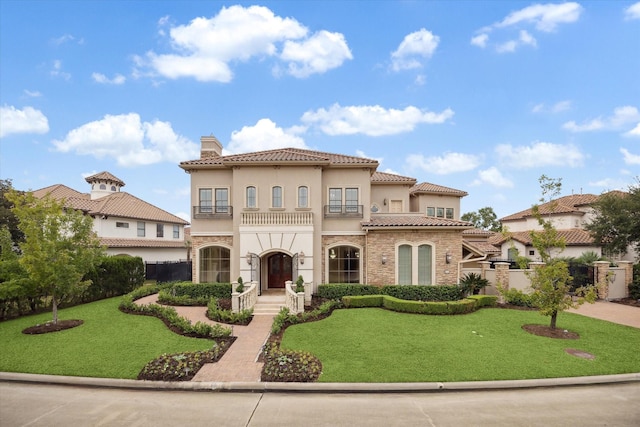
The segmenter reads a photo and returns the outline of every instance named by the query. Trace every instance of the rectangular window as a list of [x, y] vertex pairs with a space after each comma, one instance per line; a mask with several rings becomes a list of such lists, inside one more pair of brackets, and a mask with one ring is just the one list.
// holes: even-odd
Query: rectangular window
[[432, 247], [429, 245], [420, 245], [418, 248], [418, 285], [432, 285]]
[[178, 239], [180, 238], [179, 225], [173, 225], [173, 237], [174, 239]]
[[409, 245], [402, 245], [398, 247], [398, 285], [408, 285], [412, 284], [412, 247]]
[[329, 188], [329, 211], [333, 213], [340, 213], [342, 210], [342, 188]]
[[445, 213], [446, 211], [446, 218], [449, 219], [454, 219], [454, 209], [452, 208], [446, 208]]
[[249, 208], [255, 208], [257, 204], [256, 199], [256, 187], [252, 186], [250, 186], [246, 188], [246, 207]]
[[298, 186], [298, 207], [301, 208], [307, 208], [308, 206], [308, 187], [304, 186], [300, 186], [299, 188]]
[[125, 222], [116, 222], [116, 227], [119, 228], [129, 228], [129, 223]]
[[160, 238], [164, 237], [164, 225], [162, 224], [157, 224], [157, 229], [156, 236]]
[[228, 188], [215, 188], [215, 213], [229, 213], [229, 209]]
[[140, 221], [138, 222], [137, 223], [137, 236], [140, 237], [145, 237], [146, 235], [146, 231], [145, 222]]
[[426, 214], [427, 216], [431, 217], [435, 217], [435, 207], [427, 207]]
[[351, 213], [358, 212], [358, 188], [345, 188], [345, 207], [347, 213]]
[[199, 191], [199, 213], [212, 213], [212, 188], [200, 188]]
[[275, 208], [282, 208], [283, 204], [282, 187], [278, 186], [274, 186], [273, 188], [272, 186], [272, 207]]
[[444, 208], [440, 207], [439, 206], [436, 210], [436, 216], [439, 218], [444, 218]]

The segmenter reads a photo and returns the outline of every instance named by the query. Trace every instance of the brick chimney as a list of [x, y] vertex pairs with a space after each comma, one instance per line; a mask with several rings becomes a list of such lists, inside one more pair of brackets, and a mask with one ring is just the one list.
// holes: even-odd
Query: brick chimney
[[201, 158], [205, 158], [218, 157], [222, 155], [222, 145], [215, 136], [212, 135], [208, 136], [201, 136]]

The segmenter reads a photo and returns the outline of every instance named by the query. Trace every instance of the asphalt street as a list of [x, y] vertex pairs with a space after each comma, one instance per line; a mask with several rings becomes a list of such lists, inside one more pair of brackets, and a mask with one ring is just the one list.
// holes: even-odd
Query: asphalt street
[[27, 426], [248, 426], [333, 426], [431, 426], [614, 426], [640, 426], [640, 382], [594, 385], [502, 390], [444, 391], [413, 393], [319, 393], [309, 392], [287, 393], [270, 392], [168, 391], [104, 388], [12, 382], [0, 382], [0, 427]]

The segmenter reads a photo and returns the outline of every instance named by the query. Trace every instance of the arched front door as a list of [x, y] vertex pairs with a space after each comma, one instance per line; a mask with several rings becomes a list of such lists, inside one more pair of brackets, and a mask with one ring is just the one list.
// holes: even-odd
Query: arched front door
[[286, 281], [292, 280], [292, 257], [283, 253], [275, 253], [277, 254], [270, 255], [267, 260], [268, 276], [268, 288], [284, 288]]

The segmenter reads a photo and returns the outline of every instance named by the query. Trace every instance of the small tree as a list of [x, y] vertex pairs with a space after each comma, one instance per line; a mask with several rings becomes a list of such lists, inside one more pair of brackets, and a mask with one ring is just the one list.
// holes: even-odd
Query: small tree
[[498, 232], [500, 232], [502, 227], [500, 222], [497, 217], [492, 207], [485, 207], [480, 209], [476, 212], [467, 212], [461, 216], [461, 220], [466, 221], [473, 223], [475, 227], [480, 229]]
[[595, 301], [596, 293], [594, 288], [578, 288], [575, 292], [575, 300], [569, 293], [572, 279], [570, 275], [567, 263], [563, 260], [553, 258], [554, 251], [562, 252], [565, 247], [565, 242], [553, 224], [551, 216], [554, 210], [553, 199], [559, 195], [561, 190], [561, 179], [553, 179], [542, 175], [539, 180], [542, 190], [543, 197], [540, 202], [544, 202], [547, 196], [550, 200], [548, 205], [550, 207], [548, 220], [544, 218], [537, 205], [533, 207], [532, 212], [543, 230], [530, 232], [532, 244], [537, 250], [542, 260], [545, 264], [537, 267], [527, 274], [531, 282], [532, 294], [532, 300], [538, 308], [540, 314], [550, 317], [550, 328], [555, 330], [556, 326], [558, 313], [570, 308], [575, 308], [587, 301], [591, 302]]
[[84, 276], [98, 264], [105, 252], [92, 229], [94, 221], [80, 211], [64, 208], [63, 202], [47, 197], [40, 199], [34, 197], [32, 193], [20, 193], [13, 191], [6, 195], [14, 205], [13, 211], [19, 220], [19, 226], [26, 239], [19, 245], [22, 252], [20, 263], [45, 295], [51, 296], [52, 304], [53, 323], [58, 324], [58, 305], [68, 297], [80, 294], [89, 286], [91, 280], [83, 280]]

